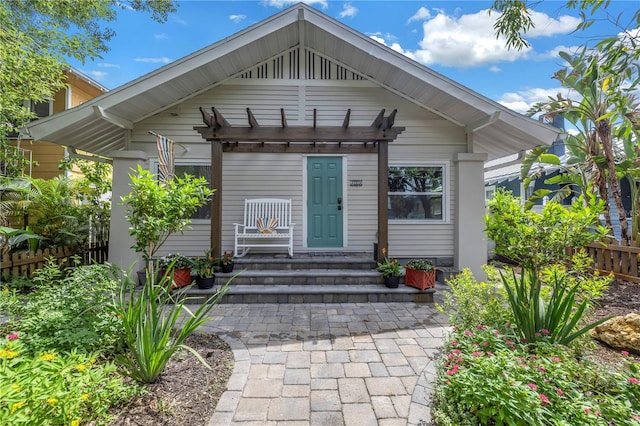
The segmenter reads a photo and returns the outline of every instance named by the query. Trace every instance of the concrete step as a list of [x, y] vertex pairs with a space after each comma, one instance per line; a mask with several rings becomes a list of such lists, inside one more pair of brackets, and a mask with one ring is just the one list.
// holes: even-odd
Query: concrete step
[[[433, 303], [436, 289], [427, 289], [423, 292], [418, 289], [403, 285], [393, 289], [387, 288], [382, 284], [350, 285], [319, 285], [315, 286], [303, 285], [237, 285], [232, 282], [221, 303], [236, 303], [241, 304], [264, 303], [361, 303], [394, 302]], [[203, 303], [221, 287], [217, 285], [211, 289], [203, 290], [193, 287], [185, 292], [190, 304]]]
[[[433, 303], [436, 289], [428, 289], [424, 291], [404, 285], [403, 278], [398, 288], [387, 288], [380, 273], [375, 270], [376, 264], [370, 254], [358, 253], [315, 253], [311, 254], [297, 254], [291, 259], [284, 255], [251, 255], [235, 259], [233, 273], [216, 273], [215, 285], [212, 289], [202, 290], [194, 286], [185, 291], [190, 303], [202, 303], [233, 277], [222, 303], [347, 303], [398, 302]], [[441, 280], [447, 277], [441, 273], [437, 278]]]

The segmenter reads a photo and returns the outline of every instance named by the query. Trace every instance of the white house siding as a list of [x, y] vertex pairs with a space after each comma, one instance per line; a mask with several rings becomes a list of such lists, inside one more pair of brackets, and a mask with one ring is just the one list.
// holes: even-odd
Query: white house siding
[[[132, 137], [132, 149], [145, 149], [151, 157], [157, 156], [149, 130], [165, 135], [188, 148], [188, 152], [176, 146], [176, 162], [201, 162], [210, 160], [210, 147], [192, 127], [203, 125], [198, 107], [216, 107], [231, 124], [237, 126], [248, 126], [246, 108], [250, 108], [261, 126], [280, 126], [280, 108], [284, 108], [288, 126], [312, 125], [315, 107], [318, 126], [341, 125], [347, 109], [351, 109], [350, 126], [369, 126], [383, 107], [387, 115], [394, 109], [398, 109], [395, 125], [407, 128], [390, 147], [390, 164], [421, 164], [446, 162], [448, 174], [448, 221], [432, 223], [390, 223], [389, 230], [390, 249], [395, 257], [409, 257], [418, 255], [444, 257], [453, 256], [454, 232], [454, 191], [455, 166], [452, 155], [466, 150], [464, 132], [458, 127], [391, 92], [365, 81], [318, 81], [234, 79], [145, 120], [137, 125]], [[301, 154], [263, 154], [225, 153], [223, 164], [223, 250], [233, 249], [233, 223], [242, 221], [243, 199], [262, 197], [293, 198], [293, 217], [296, 224], [294, 247], [296, 252], [304, 252], [304, 199], [303, 176], [306, 172], [305, 157]], [[345, 185], [345, 242], [347, 251], [371, 251], [376, 238], [377, 222], [377, 157], [374, 153], [345, 155], [343, 174]], [[196, 257], [209, 247], [210, 231], [208, 224], [194, 223], [191, 230], [182, 235], [175, 235], [166, 243], [163, 252], [179, 252]], [[362, 180], [362, 186], [349, 186], [350, 180]]]

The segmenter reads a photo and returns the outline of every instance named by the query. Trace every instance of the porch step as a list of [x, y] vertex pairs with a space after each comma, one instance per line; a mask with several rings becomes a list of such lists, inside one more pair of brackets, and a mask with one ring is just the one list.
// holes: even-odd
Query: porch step
[[366, 270], [375, 271], [376, 264], [371, 253], [314, 253], [296, 254], [293, 258], [289, 258], [285, 255], [248, 255], [244, 257], [235, 259], [235, 268], [239, 270], [298, 270], [331, 269]]
[[[388, 302], [433, 303], [436, 289], [428, 289], [422, 292], [418, 289], [402, 285], [393, 289], [387, 288], [382, 284], [350, 285], [271, 285], [267, 286], [255, 285], [237, 285], [232, 283], [220, 303], [250, 304], [255, 303], [363, 303]], [[221, 286], [217, 285], [213, 288], [205, 290], [192, 288], [186, 293], [190, 304], [199, 304], [204, 302]]]
[[392, 289], [385, 287], [381, 274], [375, 270], [376, 264], [372, 259], [371, 254], [337, 253], [326, 254], [316, 253], [312, 254], [297, 254], [292, 260], [285, 256], [251, 255], [235, 259], [234, 273], [217, 273], [215, 288], [207, 290], [201, 290], [196, 287], [189, 289], [187, 296], [191, 299], [188, 303], [202, 303], [233, 276], [234, 277], [221, 303], [357, 303], [382, 302], [404, 302], [433, 303], [435, 289], [429, 289], [423, 292], [416, 288], [405, 286], [402, 282], [398, 288]]

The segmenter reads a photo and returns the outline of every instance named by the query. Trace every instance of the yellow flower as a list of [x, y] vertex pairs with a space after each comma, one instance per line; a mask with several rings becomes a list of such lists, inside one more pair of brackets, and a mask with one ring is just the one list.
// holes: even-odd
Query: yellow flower
[[14, 403], [11, 408], [11, 413], [15, 412], [16, 411], [22, 407], [25, 403], [25, 401], [19, 401], [21, 402]]
[[94, 364], [96, 363], [96, 359], [94, 358], [90, 358], [89, 362], [90, 364]]
[[81, 395], [80, 397], [81, 401], [82, 399], [83, 401], [88, 399], [89, 398], [89, 394], [85, 393]]
[[14, 358], [19, 355], [19, 352], [15, 351], [9, 350], [0, 349], [0, 358], [5, 357], [8, 359], [10, 359]]
[[84, 371], [88, 368], [86, 366], [82, 364], [79, 364], [75, 366], [75, 369], [78, 371]]
[[47, 399], [47, 403], [48, 403], [53, 406], [54, 405], [58, 402], [58, 399], [54, 398], [49, 398]]
[[3, 358], [7, 356], [7, 351], [4, 349], [0, 349], [0, 358]]
[[17, 383], [15, 383], [11, 385], [11, 388], [15, 390], [16, 390], [20, 389], [20, 385]]
[[57, 355], [49, 353], [45, 353], [40, 356], [40, 360], [41, 359], [45, 361], [51, 361], [55, 359]]
[[80, 421], [79, 419], [75, 419], [71, 422], [71, 426], [78, 426], [80, 425]]

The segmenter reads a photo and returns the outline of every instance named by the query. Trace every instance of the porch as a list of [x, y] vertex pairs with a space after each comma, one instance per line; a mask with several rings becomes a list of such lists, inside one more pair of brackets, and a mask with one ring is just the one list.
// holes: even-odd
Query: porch
[[444, 287], [443, 283], [450, 273], [450, 268], [440, 268], [435, 289], [428, 289], [423, 292], [416, 288], [405, 286], [402, 280], [399, 288], [386, 288], [382, 276], [375, 270], [376, 264], [370, 253], [332, 253], [317, 253], [297, 254], [291, 259], [284, 255], [263, 255], [257, 254], [235, 259], [235, 267], [233, 273], [216, 273], [216, 284], [213, 289], [203, 290], [193, 287], [188, 291], [188, 296], [194, 298], [193, 304], [204, 300], [232, 276], [238, 274], [231, 283], [222, 303], [248, 304], [253, 303], [364, 303], [389, 302], [434, 303], [434, 294]]

